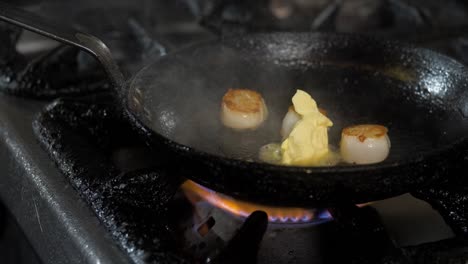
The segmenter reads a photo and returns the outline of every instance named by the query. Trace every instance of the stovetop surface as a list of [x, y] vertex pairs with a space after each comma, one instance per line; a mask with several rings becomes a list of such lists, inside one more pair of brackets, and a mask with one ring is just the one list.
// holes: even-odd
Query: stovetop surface
[[[225, 213], [211, 209], [206, 203], [199, 203], [195, 208], [210, 212], [194, 214], [200, 221], [192, 221], [193, 207], [185, 199], [175, 196], [173, 191], [180, 185], [176, 175], [171, 174], [171, 168], [162, 161], [154, 163], [154, 160], [163, 160], [164, 153], [153, 152], [144, 148], [119, 120], [108, 105], [85, 100], [68, 99], [57, 101], [49, 106], [34, 123], [35, 132], [63, 174], [79, 192], [117, 242], [130, 256], [137, 263], [141, 261], [184, 262], [188, 259], [209, 258], [223, 253], [223, 249], [228, 247], [233, 236], [242, 225], [242, 220], [237, 220]], [[441, 240], [453, 237], [453, 233], [437, 213], [427, 204], [407, 194], [399, 197], [375, 203], [366, 209], [376, 208], [382, 219], [386, 231], [381, 230], [373, 215], [359, 209], [352, 213], [345, 213], [344, 219], [364, 215], [364, 219], [350, 225], [358, 231], [356, 241], [365, 241], [373, 236], [376, 229], [384, 242], [368, 240], [375, 244], [369, 250], [384, 248], [387, 235], [397, 247], [403, 247]], [[318, 263], [322, 263], [321, 246], [335, 240], [349, 240], [348, 234], [343, 236], [342, 231], [329, 231], [329, 225], [322, 224], [316, 225], [289, 226], [271, 223], [265, 235], [259, 254], [259, 263], [272, 263], [271, 260], [297, 260], [312, 259]], [[214, 226], [209, 226], [206, 237], [199, 234], [199, 228], [212, 217]], [[348, 252], [344, 257], [352, 259], [354, 263], [364, 263]], [[278, 243], [288, 242], [292, 243], [278, 247]], [[346, 247], [353, 248], [350, 244], [345, 243]], [[349, 225], [348, 221], [344, 221], [344, 226]], [[103, 127], [96, 120], [101, 120]], [[324, 229], [328, 235], [323, 235]], [[257, 226], [262, 224], [256, 221]]]
[[21, 99], [0, 95], [1, 107], [0, 113], [2, 142], [1, 147], [1, 165], [4, 172], [0, 186], [0, 197], [14, 216], [44, 263], [128, 263], [128, 258], [118, 248], [89, 207], [82, 200], [79, 195], [71, 186], [69, 182], [56, 167], [49, 157], [39, 145], [33, 133], [31, 125], [34, 117], [47, 103], [31, 100]]
[[[39, 143], [31, 125], [39, 113], [51, 102], [0, 94], [0, 122], [1, 140], [0, 163], [5, 173], [0, 178], [0, 197], [15, 217], [44, 263], [124, 263], [141, 261], [145, 258], [129, 257], [128, 252], [121, 249], [113, 236], [96, 216], [95, 212], [75, 189], [76, 185], [63, 175], [49, 155]], [[371, 205], [379, 214], [387, 233], [397, 246], [410, 246], [454, 237], [454, 233], [437, 212], [427, 203], [415, 198], [409, 194], [377, 202]], [[408, 13], [416, 13], [409, 22], [425, 34], [401, 34], [402, 30], [391, 31], [392, 37], [404, 40], [408, 39], [421, 45], [435, 49], [455, 57], [463, 63], [468, 63], [468, 36], [461, 34], [466, 16], [464, 9], [459, 9], [452, 20], [445, 21], [442, 8], [437, 16], [430, 12], [432, 5], [428, 4], [424, 9], [418, 10], [399, 6], [405, 1], [389, 1], [396, 8], [402, 8]], [[187, 44], [216, 36], [194, 25], [193, 20], [177, 24], [177, 30], [191, 32], [184, 34], [160, 31], [163, 26], [159, 26], [158, 36], [169, 52]], [[352, 16], [352, 2], [356, 5], [365, 3], [366, 1], [349, 1], [348, 6], [339, 12], [343, 18], [334, 20], [334, 27], [344, 31], [354, 30], [342, 19]], [[204, 23], [218, 31], [222, 31], [226, 25], [221, 26], [219, 16], [229, 19], [234, 9], [217, 14], [212, 12], [214, 19], [198, 18]], [[330, 26], [326, 19], [328, 13], [334, 13], [333, 5], [324, 5], [316, 10], [330, 9], [309, 23], [320, 29], [329, 30]], [[442, 30], [424, 30], [425, 20], [448, 27], [456, 28], [454, 35], [448, 34]], [[364, 32], [379, 32], [380, 24], [370, 24], [355, 19], [357, 31]], [[111, 46], [124, 62], [126, 55], [115, 36], [102, 36], [115, 44]], [[189, 1], [194, 12], [199, 15], [210, 10], [209, 6], [200, 5], [197, 1]], [[144, 62], [144, 58], [127, 64], [127, 74], [135, 72]], [[304, 24], [301, 19], [291, 19], [280, 25], [286, 28]], [[32, 42], [25, 41], [20, 44], [21, 50], [28, 52], [29, 44], [43, 39], [34, 37]], [[249, 23], [247, 14], [243, 19], [230, 21], [227, 25]], [[161, 55], [161, 49], [154, 42], [148, 52]], [[274, 20], [264, 23], [263, 28], [279, 27]], [[54, 13], [54, 8], [61, 9], [60, 4], [51, 4], [46, 11]], [[450, 2], [446, 5], [462, 5], [456, 1]], [[458, 23], [448, 23], [451, 21], [463, 21]], [[45, 41], [53, 46], [57, 44]]]

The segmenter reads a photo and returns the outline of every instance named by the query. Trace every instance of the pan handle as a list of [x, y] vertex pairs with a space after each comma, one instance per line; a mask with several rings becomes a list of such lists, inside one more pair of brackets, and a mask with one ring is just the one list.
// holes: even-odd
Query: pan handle
[[99, 39], [92, 35], [77, 31], [71, 28], [64, 27], [63, 25], [57, 25], [49, 21], [45, 18], [39, 16], [31, 12], [23, 10], [0, 1], [0, 19], [12, 24], [19, 26], [25, 29], [66, 44], [74, 46], [90, 54], [98, 60], [106, 72], [113, 86], [119, 89], [122, 87], [125, 80], [123, 75], [117, 64], [112, 57], [110, 52], [106, 45]]

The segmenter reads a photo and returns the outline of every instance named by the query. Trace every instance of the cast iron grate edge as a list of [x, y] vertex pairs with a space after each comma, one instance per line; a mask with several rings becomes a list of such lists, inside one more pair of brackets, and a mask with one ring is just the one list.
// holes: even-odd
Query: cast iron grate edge
[[[122, 248], [135, 262], [182, 263], [191, 261], [177, 252], [170, 223], [167, 223], [167, 206], [182, 180], [169, 175], [166, 168], [171, 161], [163, 158], [158, 163], [143, 169], [132, 169], [118, 168], [111, 159], [111, 150], [124, 146], [144, 146], [134, 131], [115, 110], [112, 101], [103, 97], [95, 96], [82, 101], [60, 99], [52, 103], [38, 116], [33, 125], [34, 131], [42, 145], [60, 169], [69, 179], [74, 187], [93, 210]], [[395, 248], [388, 238], [380, 221], [373, 211], [341, 206], [335, 209], [330, 209], [335, 218], [334, 228], [348, 239], [341, 246], [332, 241], [332, 248], [345, 250], [346, 260], [352, 263], [427, 263], [428, 261], [436, 263], [456, 263], [467, 259], [468, 244], [462, 239], [458, 238], [404, 248]], [[244, 263], [255, 263], [256, 253], [267, 224], [266, 217], [262, 212], [253, 214], [217, 260], [221, 263], [234, 263], [241, 258]], [[467, 223], [463, 199], [458, 204], [458, 221], [450, 221], [453, 211], [448, 202], [441, 212], [450, 224], [457, 226], [461, 223]], [[432, 201], [444, 201], [444, 197], [436, 197], [431, 200], [422, 194], [436, 193], [435, 189], [415, 191], [417, 196]], [[370, 249], [373, 254], [362, 255], [362, 247]], [[466, 192], [462, 191], [456, 195], [466, 196]], [[147, 155], [162, 155], [147, 151]], [[461, 238], [464, 232], [457, 232]], [[462, 227], [457, 230], [467, 230]]]

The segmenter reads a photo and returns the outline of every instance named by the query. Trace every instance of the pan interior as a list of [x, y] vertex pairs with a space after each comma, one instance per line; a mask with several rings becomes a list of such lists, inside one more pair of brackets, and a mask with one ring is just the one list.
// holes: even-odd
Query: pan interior
[[[466, 135], [468, 128], [466, 116], [468, 112], [466, 89], [467, 74], [461, 65], [448, 58], [430, 51], [411, 48], [402, 45], [360, 36], [341, 35], [297, 34], [267, 34], [253, 35], [195, 46], [158, 60], [144, 69], [133, 78], [128, 90], [128, 106], [131, 112], [150, 129], [173, 141], [204, 152], [225, 157], [257, 161], [259, 148], [264, 145], [282, 140], [279, 133], [282, 120], [297, 88], [310, 93], [334, 124], [329, 133], [329, 143], [338, 148], [342, 128], [350, 125], [368, 123], [382, 124], [388, 127], [392, 146], [389, 157], [384, 163], [392, 163], [420, 157], [429, 152], [452, 144]], [[246, 88], [259, 91], [265, 99], [269, 112], [268, 120], [258, 130], [240, 132], [224, 127], [220, 120], [220, 109], [221, 99], [228, 88]]]

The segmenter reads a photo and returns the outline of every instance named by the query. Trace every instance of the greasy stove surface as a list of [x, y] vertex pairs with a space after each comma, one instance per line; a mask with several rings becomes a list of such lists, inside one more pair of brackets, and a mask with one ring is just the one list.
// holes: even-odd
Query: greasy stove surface
[[[228, 218], [224, 212], [210, 211], [216, 222], [207, 219], [208, 230], [191, 227], [193, 206], [177, 189], [183, 180], [171, 172], [174, 165], [160, 153], [148, 152], [133, 131], [114, 113], [107, 92], [108, 86], [93, 61], [72, 49], [60, 47], [46, 56], [31, 61], [9, 49], [1, 49], [0, 87], [5, 94], [0, 95], [0, 158], [4, 173], [0, 178], [0, 197], [14, 216], [44, 263], [79, 263], [182, 262], [255, 263], [287, 262], [401, 263], [461, 263], [466, 261], [468, 248], [464, 240], [467, 231], [466, 181], [441, 183], [433, 188], [378, 202], [361, 209], [348, 205], [328, 209], [336, 220], [319, 225], [309, 225], [288, 233], [287, 227], [268, 223], [265, 215], [260, 212], [254, 213], [246, 220]], [[45, 15], [61, 15], [64, 20], [99, 35], [108, 43], [121, 64], [127, 62], [126, 72], [132, 73], [143, 63], [146, 56], [159, 56], [186, 44], [214, 37], [194, 24], [194, 17], [203, 25], [217, 33], [228, 34], [253, 30], [326, 30], [383, 34], [440, 50], [467, 64], [468, 60], [468, 36], [461, 34], [468, 23], [468, 9], [463, 1], [409, 1], [392, 0], [304, 1], [206, 1], [186, 0], [179, 6], [168, 6], [158, 2], [150, 7], [184, 9], [173, 18], [170, 11], [158, 12], [163, 19], [154, 26], [155, 34], [147, 34], [148, 25], [137, 20], [123, 18], [131, 34], [116, 34], [120, 30], [108, 30], [122, 25], [122, 20], [107, 19], [114, 10], [127, 14], [127, 1], [117, 1], [107, 16], [99, 16], [104, 6], [94, 5], [92, 9], [75, 8], [71, 17], [64, 12], [69, 6], [65, 3], [45, 2], [39, 10]], [[3, 43], [15, 43], [19, 34], [14, 30], [2, 26], [0, 37], [5, 38]], [[125, 36], [138, 39], [138, 52], [121, 43]], [[298, 231], [308, 237], [297, 245], [289, 240]], [[75, 97], [52, 102], [35, 99], [65, 97]], [[18, 49], [28, 50], [30, 45], [21, 41]], [[439, 210], [440, 214], [427, 203], [413, 197], [428, 201]], [[106, 22], [95, 28], [97, 19]], [[88, 19], [70, 21], [84, 16]]]
[[[117, 242], [135, 262], [200, 262], [211, 261], [217, 263], [283, 263], [292, 261], [299, 263], [331, 263], [346, 261], [353, 263], [389, 263], [396, 261], [403, 263], [422, 263], [437, 257], [447, 251], [433, 251], [446, 247], [455, 252], [446, 258], [453, 260], [465, 259], [464, 244], [460, 238], [442, 241], [435, 245], [429, 244], [419, 245], [429, 238], [418, 237], [417, 247], [401, 247], [404, 242], [411, 244], [407, 237], [395, 247], [380, 219], [371, 207], [359, 208], [347, 205], [329, 209], [335, 219], [327, 223], [307, 224], [268, 224], [266, 217], [259, 212], [252, 214], [245, 223], [237, 218], [212, 208], [203, 201], [194, 205], [177, 190], [183, 180], [174, 173], [177, 162], [166, 158], [163, 153], [149, 151], [113, 107], [112, 101], [104, 95], [77, 100], [59, 100], [49, 106], [33, 124], [34, 131], [59, 168], [88, 203]], [[428, 210], [422, 218], [435, 231], [426, 233], [435, 236], [431, 240], [440, 240], [451, 234], [445, 225]], [[408, 209], [411, 198], [399, 198], [407, 203], [398, 205]], [[376, 203], [375, 207], [387, 208], [381, 203]], [[365, 254], [358, 249], [367, 248]], [[411, 235], [419, 235], [412, 230]]]
[[3, 173], [1, 179], [0, 190], [0, 197], [15, 217], [36, 251], [44, 263], [104, 263], [110, 260], [114, 263], [127, 263], [127, 258], [112, 241], [109, 235], [102, 227], [96, 217], [79, 195], [70, 185], [68, 181], [38, 144], [31, 127], [34, 116], [38, 113], [45, 104], [37, 101], [18, 99], [8, 96], [1, 96], [1, 108], [0, 112], [1, 120], [1, 164]]
[[[370, 207], [359, 208], [353, 205], [340, 205], [328, 209], [335, 220], [300, 224], [267, 223], [266, 215], [261, 212], [252, 213], [245, 222], [211, 206], [201, 199], [197, 202], [186, 193], [178, 191], [180, 184], [185, 181], [174, 173], [177, 161], [166, 158], [163, 152], [153, 152], [146, 148], [137, 135], [115, 110], [111, 100], [105, 94], [78, 99], [59, 100], [51, 103], [33, 124], [33, 129], [43, 145], [58, 167], [88, 203], [120, 246], [136, 262], [170, 262], [183, 263], [187, 262], [242, 263], [283, 263], [287, 262], [306, 263], [334, 263], [339, 262], [364, 263], [425, 263], [439, 258], [452, 261], [465, 260], [464, 224], [450, 222], [458, 236], [454, 239], [445, 239], [451, 236], [450, 230], [433, 211], [421, 202], [407, 196], [398, 198], [391, 207], [384, 204], [392, 201], [379, 202], [373, 205], [381, 212], [380, 216]], [[408, 210], [418, 210], [423, 215], [413, 212], [406, 215], [409, 220], [414, 219], [421, 228], [421, 219], [431, 229], [418, 234], [418, 230], [411, 230], [414, 241], [407, 235], [398, 238], [398, 233], [413, 228], [401, 215], [395, 215], [401, 223], [388, 223], [386, 228], [379, 217], [391, 221], [391, 215], [385, 209], [399, 207]], [[428, 200], [458, 202], [457, 189], [447, 183], [447, 188], [456, 193], [446, 199], [431, 199], [431, 195], [446, 194], [443, 188], [416, 191], [418, 195]], [[448, 221], [461, 219], [450, 218], [451, 213], [465, 219], [467, 214], [454, 204], [440, 210]], [[440, 240], [434, 244], [424, 242]]]
[[[44, 104], [33, 101], [13, 98], [8, 96], [1, 96], [0, 115], [2, 122], [2, 158], [3, 170], [9, 172], [3, 175], [0, 187], [1, 198], [13, 213], [45, 263], [126, 263], [131, 260], [117, 246], [122, 246], [130, 253], [134, 252], [128, 245], [126, 240], [113, 240], [112, 236], [117, 234], [107, 232], [106, 227], [102, 226], [92, 211], [70, 184], [69, 179], [64, 176], [39, 145], [33, 134], [31, 123]], [[377, 209], [391, 238], [399, 245], [413, 245], [446, 238], [452, 236], [451, 230], [431, 208], [425, 203], [407, 195], [374, 204]], [[147, 256], [136, 253], [132, 257], [137, 263]], [[84, 197], [86, 202], [90, 202], [89, 197]], [[460, 250], [454, 256], [459, 258]], [[452, 241], [455, 249], [458, 244]], [[124, 150], [121, 155], [127, 155]], [[94, 155], [87, 159], [94, 159]]]

